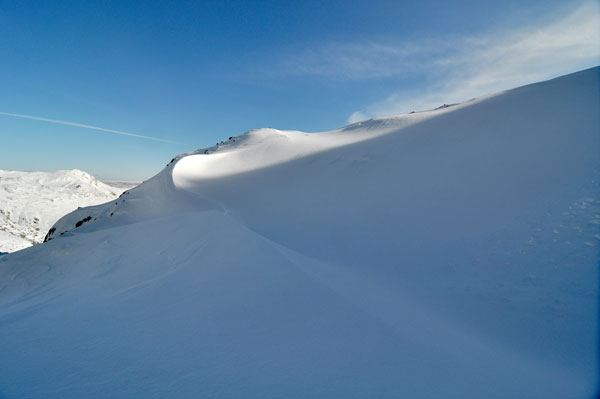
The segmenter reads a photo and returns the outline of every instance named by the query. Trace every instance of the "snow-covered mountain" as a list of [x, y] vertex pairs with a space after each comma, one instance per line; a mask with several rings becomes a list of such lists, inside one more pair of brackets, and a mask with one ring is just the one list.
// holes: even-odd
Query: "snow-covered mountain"
[[94, 177], [80, 170], [64, 170], [53, 172], [28, 172], [0, 170], [0, 252], [12, 252], [42, 242], [49, 228], [61, 217], [77, 208], [100, 204], [118, 197], [126, 189], [110, 186], [99, 181]]
[[175, 157], [161, 173], [111, 202], [74, 211], [54, 224], [46, 243], [0, 258], [0, 390], [2, 397], [240, 397], [575, 398], [592, 397], [597, 389], [598, 254], [600, 217], [600, 138], [599, 67], [433, 111], [366, 121], [330, 132], [314, 133], [260, 129], [227, 140], [214, 147]]

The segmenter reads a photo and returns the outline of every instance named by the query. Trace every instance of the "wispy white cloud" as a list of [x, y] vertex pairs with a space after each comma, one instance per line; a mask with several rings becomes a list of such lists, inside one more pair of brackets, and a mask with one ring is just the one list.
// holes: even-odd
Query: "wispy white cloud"
[[499, 32], [493, 35], [465, 40], [453, 55], [436, 60], [433, 67], [439, 70], [439, 81], [422, 94], [397, 92], [381, 102], [368, 107], [365, 113], [379, 116], [387, 114], [403, 113], [415, 109], [428, 109], [444, 103], [451, 103], [542, 80], [600, 64], [600, 10], [596, 2], [583, 4], [566, 16], [544, 26], [530, 27], [508, 32]]
[[434, 50], [440, 55], [445, 47], [443, 43], [398, 43], [392, 40], [372, 40], [358, 43], [328, 43], [298, 54], [290, 56], [286, 59], [284, 69], [289, 72], [301, 75], [315, 75], [334, 78], [355, 80], [392, 77], [408, 73], [413, 73], [419, 70], [423, 62], [431, 58]]
[[349, 79], [364, 79], [400, 77], [404, 79], [421, 78], [428, 83], [417, 90], [404, 90], [400, 87], [386, 98], [355, 112], [347, 119], [351, 123], [365, 118], [400, 114], [418, 110], [430, 109], [445, 103], [455, 103], [479, 96], [547, 79], [600, 64], [600, 6], [596, 0], [580, 3], [567, 12], [550, 21], [540, 22], [526, 26], [498, 29], [473, 37], [430, 39], [408, 44], [395, 42], [391, 40], [339, 45], [328, 44], [290, 60], [287, 66], [299, 73]]
[[88, 129], [109, 133], [139, 138], [149, 140], [160, 142], [175, 144], [184, 144], [178, 142], [133, 133], [109, 129], [72, 122], [52, 119], [35, 116], [11, 113], [4, 112], [0, 112], [0, 115], [24, 119], [27, 119], [40, 121], [70, 126]]

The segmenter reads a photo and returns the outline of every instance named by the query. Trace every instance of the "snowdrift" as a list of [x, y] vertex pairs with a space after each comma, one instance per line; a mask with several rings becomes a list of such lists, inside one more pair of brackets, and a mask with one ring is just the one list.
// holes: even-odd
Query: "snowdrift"
[[4, 397], [342, 397], [573, 398], [592, 397], [597, 389], [598, 246], [600, 242], [600, 136], [599, 67], [437, 110], [361, 122], [331, 132], [313, 133], [259, 129], [174, 159], [157, 176], [104, 205], [80, 209], [62, 218], [50, 229], [46, 244], [0, 257], [0, 393]]

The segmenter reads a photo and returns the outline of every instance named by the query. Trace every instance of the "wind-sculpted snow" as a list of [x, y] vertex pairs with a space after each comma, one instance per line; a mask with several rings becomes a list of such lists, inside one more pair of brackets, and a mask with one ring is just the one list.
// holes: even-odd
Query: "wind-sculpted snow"
[[308, 133], [261, 129], [225, 140], [218, 145], [174, 158], [160, 174], [105, 205], [80, 209], [56, 222], [50, 242], [0, 258], [0, 394], [6, 397], [339, 397], [571, 398], [594, 397], [597, 377], [598, 249], [600, 242], [600, 154], [598, 72], [597, 68], [461, 104], [403, 116], [366, 121], [331, 132]]

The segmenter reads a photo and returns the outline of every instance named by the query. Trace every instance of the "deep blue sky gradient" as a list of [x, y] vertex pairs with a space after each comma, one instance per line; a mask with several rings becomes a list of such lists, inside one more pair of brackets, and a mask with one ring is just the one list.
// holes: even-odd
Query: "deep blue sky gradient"
[[32, 115], [81, 123], [187, 143], [183, 145], [168, 144], [36, 121], [0, 116], [0, 169], [23, 170], [47, 170], [79, 168], [105, 178], [143, 180], [158, 172], [174, 155], [206, 146], [253, 128], [270, 127], [308, 131], [323, 131], [343, 126], [352, 112], [404, 88], [415, 89], [427, 84], [427, 76], [394, 76], [357, 79], [296, 73], [286, 67], [286, 60], [326, 43], [350, 43], [376, 39], [407, 41], [461, 35], [472, 35], [509, 24], [521, 25], [562, 6], [560, 1], [445, 1], [313, 1], [265, 2], [225, 1], [206, 2], [196, 1], [163, 2], [143, 1], [37, 1], [3, 2], [0, 13], [0, 111]]

